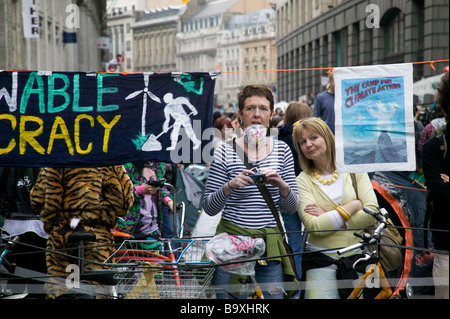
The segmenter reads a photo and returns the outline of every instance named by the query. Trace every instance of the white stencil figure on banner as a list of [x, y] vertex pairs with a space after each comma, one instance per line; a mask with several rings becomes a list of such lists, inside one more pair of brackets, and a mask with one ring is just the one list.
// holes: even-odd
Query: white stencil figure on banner
[[141, 136], [138, 136], [137, 140], [132, 140], [138, 147], [142, 145], [142, 149], [144, 151], [142, 143], [145, 145], [144, 141], [148, 141], [152, 137], [150, 136], [147, 140], [146, 131], [146, 127], [147, 105], [147, 96], [156, 102], [161, 103], [160, 97], [158, 97], [149, 90], [149, 76], [153, 73], [144, 73], [144, 82], [145, 86], [144, 89], [136, 91], [128, 95], [124, 100], [128, 100], [134, 98], [142, 93], [143, 93], [143, 101], [141, 127]]
[[[174, 150], [178, 141], [179, 131], [181, 127], [184, 127], [187, 135], [191, 140], [194, 144], [193, 149], [197, 149], [201, 144], [201, 142], [196, 136], [191, 123], [190, 115], [197, 115], [198, 113], [197, 109], [190, 102], [186, 97], [182, 97], [174, 98], [172, 93], [166, 93], [163, 99], [166, 105], [164, 109], [165, 121], [163, 125], [163, 132], [167, 133], [171, 127], [172, 131], [170, 137], [171, 141], [171, 145], [165, 150]], [[187, 114], [183, 106], [185, 105], [190, 109], [191, 113]], [[169, 128], [169, 123], [171, 118], [173, 118], [174, 122]]]
[[367, 109], [371, 116], [377, 119], [377, 123], [376, 127], [378, 132], [379, 132], [375, 157], [375, 162], [378, 163], [382, 162], [385, 163], [392, 163], [398, 161], [397, 156], [397, 152], [393, 144], [389, 133], [392, 131], [391, 124], [391, 119], [394, 115], [396, 111], [399, 106], [395, 103], [389, 103], [389, 109], [382, 101], [378, 100], [376, 103], [377, 107], [377, 111], [370, 105], [367, 106]]

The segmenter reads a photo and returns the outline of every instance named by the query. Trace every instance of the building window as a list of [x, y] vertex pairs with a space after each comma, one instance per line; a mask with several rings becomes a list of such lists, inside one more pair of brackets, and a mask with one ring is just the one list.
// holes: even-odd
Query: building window
[[403, 53], [404, 47], [404, 16], [403, 12], [396, 8], [392, 8], [382, 17], [381, 24], [384, 30], [384, 48], [386, 57]]

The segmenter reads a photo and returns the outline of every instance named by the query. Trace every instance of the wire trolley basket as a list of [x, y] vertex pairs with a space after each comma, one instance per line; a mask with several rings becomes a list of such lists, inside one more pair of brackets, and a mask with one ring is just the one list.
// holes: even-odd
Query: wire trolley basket
[[106, 262], [110, 265], [121, 270], [116, 272], [115, 278], [117, 282], [117, 292], [126, 299], [200, 299], [211, 298], [212, 292], [209, 288], [215, 267], [211, 267], [211, 261], [202, 260], [204, 251], [207, 240], [175, 239], [160, 239], [159, 241], [125, 240]]

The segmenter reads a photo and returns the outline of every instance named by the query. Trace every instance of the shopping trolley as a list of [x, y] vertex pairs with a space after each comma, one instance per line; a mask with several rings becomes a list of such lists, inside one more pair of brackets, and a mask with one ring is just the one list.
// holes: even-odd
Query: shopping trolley
[[[213, 291], [210, 285], [215, 268], [210, 261], [203, 258], [204, 250], [207, 240], [177, 239], [160, 239], [159, 241], [125, 240], [106, 262], [115, 268], [120, 268], [115, 277], [117, 281], [116, 289], [119, 295], [126, 299], [206, 299], [212, 297]], [[156, 243], [157, 248], [147, 249], [141, 247], [155, 246]]]

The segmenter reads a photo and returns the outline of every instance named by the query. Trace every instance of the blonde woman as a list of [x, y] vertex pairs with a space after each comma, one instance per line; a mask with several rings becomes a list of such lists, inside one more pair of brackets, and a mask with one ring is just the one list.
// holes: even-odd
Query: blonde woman
[[[357, 228], [362, 235], [364, 228], [371, 226], [375, 221], [373, 217], [363, 212], [362, 208], [378, 209], [377, 199], [369, 178], [366, 173], [356, 173], [357, 187], [357, 194], [355, 191], [350, 174], [338, 172], [336, 166], [335, 143], [334, 136], [329, 127], [321, 120], [317, 118], [307, 118], [296, 123], [293, 134], [294, 144], [298, 151], [300, 164], [303, 170], [297, 179], [300, 202], [298, 213], [306, 229], [309, 233], [305, 250], [316, 253], [315, 258], [308, 258], [309, 253], [303, 256], [304, 262], [303, 266], [306, 271], [306, 281], [305, 298], [312, 299], [340, 299], [336, 279], [337, 266], [335, 262], [327, 266], [317, 265], [318, 258], [324, 256], [317, 253], [321, 250], [326, 250], [325, 256], [337, 260], [336, 249], [356, 243], [361, 240], [353, 234]], [[348, 227], [352, 231], [345, 231]]]

